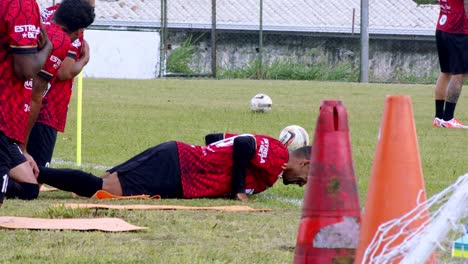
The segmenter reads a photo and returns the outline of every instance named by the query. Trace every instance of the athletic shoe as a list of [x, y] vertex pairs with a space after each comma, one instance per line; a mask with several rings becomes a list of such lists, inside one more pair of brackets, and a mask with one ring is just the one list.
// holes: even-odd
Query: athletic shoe
[[443, 120], [444, 119], [442, 119], [435, 117], [432, 125], [435, 127], [444, 127], [442, 124]]
[[442, 120], [441, 125], [446, 128], [457, 128], [468, 129], [468, 126], [463, 125], [460, 121], [454, 118], [452, 118], [452, 119], [448, 121]]

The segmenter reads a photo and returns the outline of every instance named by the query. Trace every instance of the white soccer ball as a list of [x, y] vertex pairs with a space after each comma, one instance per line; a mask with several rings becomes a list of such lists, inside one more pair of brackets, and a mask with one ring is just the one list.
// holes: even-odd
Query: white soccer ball
[[292, 125], [285, 127], [281, 132], [279, 136], [279, 141], [280, 141], [287, 147], [289, 151], [293, 151], [301, 147], [310, 145], [309, 144], [309, 136], [305, 129], [297, 125]]
[[270, 97], [268, 95], [264, 94], [258, 94], [253, 97], [252, 98], [250, 102], [250, 109], [255, 112], [267, 112], [271, 110], [272, 105], [272, 101]]

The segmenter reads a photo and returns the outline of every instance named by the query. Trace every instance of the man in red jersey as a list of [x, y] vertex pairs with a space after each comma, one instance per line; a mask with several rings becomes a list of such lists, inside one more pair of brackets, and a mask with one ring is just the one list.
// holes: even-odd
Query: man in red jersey
[[[27, 161], [25, 157], [18, 147], [16, 143], [24, 139], [21, 129], [21, 125], [26, 124], [29, 112], [30, 92], [24, 88], [24, 82], [38, 73], [44, 64], [52, 48], [51, 44], [40, 22], [39, 9], [35, 0], [1, 0], [0, 5], [0, 188], [0, 204], [1, 206], [8, 181], [8, 174], [11, 168]], [[16, 179], [25, 182], [37, 182], [31, 169], [22, 174]]]
[[[64, 131], [68, 107], [72, 92], [73, 78], [79, 73], [89, 60], [89, 48], [83, 37], [83, 31], [80, 31], [78, 38], [74, 39], [66, 56], [62, 63], [57, 75], [50, 81], [48, 89], [42, 100], [41, 108], [28, 140], [27, 151], [34, 159], [39, 166], [48, 166], [51, 160], [56, 139], [57, 131]], [[41, 12], [41, 17], [44, 22], [49, 22], [53, 21], [56, 12], [60, 6], [60, 3], [46, 9]], [[94, 0], [88, 0], [89, 5], [94, 8]]]
[[272, 186], [282, 174], [284, 184], [296, 184], [300, 186], [306, 185], [310, 159], [311, 146], [298, 149], [290, 154], [285, 146], [278, 140], [268, 136], [245, 134], [241, 135], [227, 134], [211, 134], [206, 137], [207, 146], [197, 146], [175, 141], [166, 142], [148, 149], [125, 162], [111, 169], [102, 178], [78, 170], [66, 169], [40, 168], [38, 181], [89, 198], [99, 190], [104, 190], [114, 195], [122, 196], [141, 195], [159, 195], [164, 198], [208, 198], [229, 197], [243, 201], [248, 201], [248, 194], [253, 194], [261, 192]]
[[[42, 106], [35, 124], [32, 129], [27, 146], [27, 151], [35, 160], [38, 166], [43, 166], [48, 167], [52, 157], [57, 135], [57, 131], [64, 132], [67, 116], [68, 108], [72, 92], [73, 80], [82, 70], [89, 60], [89, 47], [82, 32], [77, 39], [73, 41], [65, 58], [62, 62], [58, 73], [49, 83], [49, 88], [42, 101]], [[43, 22], [51, 22], [60, 4], [56, 4], [41, 11], [41, 18]], [[95, 6], [95, 0], [88, 0], [89, 4], [93, 7]]]
[[[59, 68], [62, 60], [64, 59], [70, 47], [70, 41], [76, 39], [83, 29], [94, 21], [94, 10], [86, 0], [65, 0], [57, 12], [56, 16], [52, 22], [45, 24], [46, 31], [53, 45], [53, 49], [40, 72], [35, 75], [31, 80], [24, 82], [24, 86], [26, 93], [30, 99], [29, 113], [29, 117], [26, 116], [24, 122], [16, 123], [17, 133], [15, 138], [23, 152], [25, 148], [25, 143], [28, 139], [28, 135], [34, 123], [40, 108], [42, 98], [46, 90], [48, 82], [55, 74]], [[31, 170], [39, 172], [33, 160], [29, 162], [24, 161], [15, 166], [10, 170], [9, 175], [16, 180], [11, 182], [7, 187], [12, 184], [16, 184], [18, 189], [30, 190], [31, 191], [20, 192], [18, 197], [25, 199], [33, 199], [37, 197], [38, 193], [38, 184], [36, 179], [33, 174], [32, 179], [24, 179], [24, 175], [30, 174]]]
[[438, 78], [435, 89], [435, 118], [433, 122], [433, 126], [447, 128], [461, 128], [468, 129], [468, 127], [454, 117], [455, 107], [461, 92], [464, 79], [463, 75], [468, 73], [468, 0], [440, 0], [440, 13], [437, 25], [436, 34], [436, 40], [441, 72]]

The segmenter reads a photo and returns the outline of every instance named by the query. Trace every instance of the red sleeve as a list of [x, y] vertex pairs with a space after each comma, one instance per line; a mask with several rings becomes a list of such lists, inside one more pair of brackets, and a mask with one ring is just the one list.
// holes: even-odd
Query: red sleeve
[[8, 7], [8, 13], [6, 16], [5, 22], [8, 36], [8, 42], [13, 53], [20, 54], [29, 54], [37, 52], [38, 39], [40, 32], [40, 27], [41, 23], [39, 15], [39, 9], [35, 0], [13, 0]]
[[53, 45], [53, 49], [50, 55], [46, 61], [38, 76], [40, 76], [47, 80], [51, 80], [56, 74], [62, 62], [65, 58], [70, 47], [70, 40], [67, 34], [60, 29], [59, 27], [54, 24], [47, 24], [46, 28], [48, 36]]
[[82, 45], [84, 38], [83, 32], [75, 41], [71, 43], [70, 48], [66, 56], [78, 60], [81, 56]]
[[46, 8], [42, 10], [41, 11], [40, 15], [43, 22], [49, 22], [53, 19], [54, 15], [58, 8], [60, 4], [57, 4]]

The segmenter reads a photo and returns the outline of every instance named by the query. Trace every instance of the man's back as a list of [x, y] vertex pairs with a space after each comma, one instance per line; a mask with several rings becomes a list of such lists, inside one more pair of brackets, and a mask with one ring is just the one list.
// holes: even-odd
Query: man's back
[[[233, 148], [234, 136], [205, 146], [195, 146], [186, 144], [181, 142], [177, 142], [183, 191], [184, 198], [211, 197], [219, 197], [228, 195], [232, 192], [231, 187], [233, 163]], [[256, 144], [256, 148], [255, 153], [248, 166], [246, 178], [246, 190], [250, 193], [258, 193], [273, 185], [278, 178], [279, 174], [283, 171], [282, 167], [288, 160], [288, 150], [277, 140], [268, 136], [258, 135], [251, 135], [255, 138]]]

